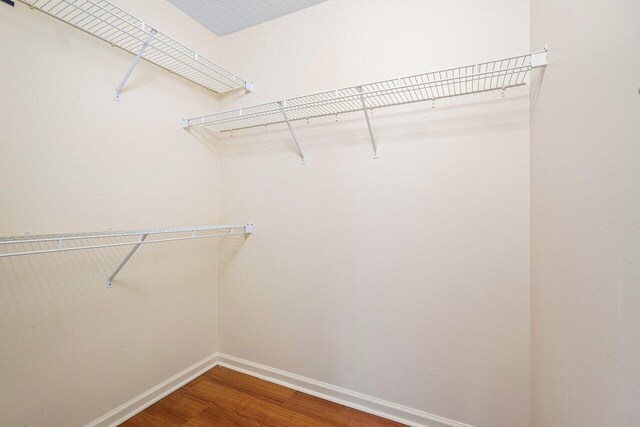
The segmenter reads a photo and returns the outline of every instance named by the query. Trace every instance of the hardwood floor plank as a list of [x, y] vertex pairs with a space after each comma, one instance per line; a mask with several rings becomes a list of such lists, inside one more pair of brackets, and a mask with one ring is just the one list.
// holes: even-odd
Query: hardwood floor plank
[[248, 392], [253, 396], [267, 398], [279, 402], [284, 402], [291, 398], [296, 391], [264, 380], [263, 380], [222, 367], [215, 367], [202, 376], [206, 378], [218, 383], [242, 392]]
[[253, 405], [244, 409], [241, 413], [244, 417], [259, 420], [269, 426], [294, 426], [309, 427], [332, 426], [339, 427], [340, 425], [327, 420], [323, 422], [302, 412], [292, 411], [284, 406], [267, 400], [260, 399]]
[[397, 427], [401, 424], [359, 411], [222, 367], [215, 367], [149, 407], [121, 425], [127, 427], [204, 427], [217, 426], [240, 427], [324, 427]]
[[208, 427], [212, 426], [239, 427], [262, 427], [265, 425], [258, 421], [244, 418], [240, 415], [228, 412], [212, 406], [206, 409], [186, 423], [183, 427]]
[[406, 427], [402, 424], [394, 421], [389, 420], [367, 413], [361, 411], [353, 410], [351, 413], [351, 419], [350, 426], [353, 427]]
[[351, 421], [351, 409], [344, 406], [300, 392], [296, 392], [292, 398], [287, 401], [284, 406], [287, 409], [299, 413], [305, 414], [317, 420], [334, 425], [345, 426], [349, 426]]
[[[166, 422], [162, 420], [157, 419], [144, 411], [126, 421], [119, 426], [132, 427], [175, 427], [176, 424], [171, 424]], [[184, 425], [184, 420], [181, 424], [177, 424], [177, 426]]]
[[313, 396], [300, 392], [296, 392], [294, 396], [284, 405], [287, 409], [310, 416], [323, 423], [322, 425], [334, 425], [354, 427], [383, 427], [392, 426], [401, 427], [401, 424], [338, 404]]
[[248, 393], [220, 384], [206, 380], [195, 384], [191, 387], [184, 389], [184, 393], [189, 395], [206, 403], [232, 407], [238, 409], [242, 409], [252, 404], [260, 396], [254, 396]]
[[173, 425], [180, 426], [184, 424], [190, 419], [199, 413], [207, 407], [206, 403], [195, 400], [183, 393], [174, 392], [148, 408], [146, 412], [156, 419], [160, 419]]

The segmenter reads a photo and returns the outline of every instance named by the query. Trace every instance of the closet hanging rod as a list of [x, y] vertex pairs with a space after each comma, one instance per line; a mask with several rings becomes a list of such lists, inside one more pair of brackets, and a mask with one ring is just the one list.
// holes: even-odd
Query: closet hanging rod
[[[439, 99], [507, 89], [525, 85], [529, 71], [546, 65], [547, 50], [545, 46], [545, 50], [471, 65], [464, 66], [339, 89], [293, 98], [182, 120], [182, 127], [204, 126], [219, 132], [227, 132], [328, 116], [337, 116], [344, 113], [363, 112], [369, 129], [374, 156], [377, 157], [377, 149], [368, 113], [374, 109], [428, 101], [434, 102]], [[301, 149], [299, 149], [300, 156], [304, 159]]]
[[[106, 0], [19, 0], [24, 4], [107, 42], [136, 56], [217, 93], [238, 89], [253, 90], [253, 84], [233, 74], [145, 22]], [[123, 86], [137, 63], [136, 59], [125, 76], [120, 86]], [[120, 87], [116, 92], [115, 99], [119, 100]]]

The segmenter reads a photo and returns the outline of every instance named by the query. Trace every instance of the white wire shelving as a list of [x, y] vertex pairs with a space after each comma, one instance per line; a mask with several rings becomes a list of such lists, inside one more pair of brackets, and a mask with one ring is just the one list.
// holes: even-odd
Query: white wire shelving
[[137, 56], [116, 92], [115, 99], [120, 100], [120, 92], [133, 70], [139, 59], [144, 59], [171, 72], [217, 93], [243, 88], [249, 90], [253, 90], [253, 84], [233, 74], [136, 17], [106, 0], [18, 0], [29, 6], [107, 42]]
[[252, 234], [254, 230], [253, 223], [243, 225], [213, 225], [177, 228], [168, 228], [141, 230], [80, 233], [68, 234], [31, 236], [27, 235], [0, 238], [0, 258], [93, 249], [123, 246], [133, 246], [132, 249], [106, 281], [107, 288], [111, 288], [115, 277], [120, 271], [139, 247], [144, 244], [219, 237], [234, 235]]
[[372, 145], [374, 158], [377, 158], [377, 148], [368, 113], [374, 109], [428, 101], [434, 102], [439, 99], [499, 90], [505, 91], [510, 88], [525, 85], [528, 73], [534, 68], [546, 66], [546, 48], [541, 51], [487, 62], [372, 83], [324, 92], [188, 119], [182, 119], [183, 128], [203, 126], [219, 132], [228, 132], [283, 123], [287, 124], [299, 154], [304, 164], [305, 156], [290, 123], [295, 121], [362, 111], [367, 123]]

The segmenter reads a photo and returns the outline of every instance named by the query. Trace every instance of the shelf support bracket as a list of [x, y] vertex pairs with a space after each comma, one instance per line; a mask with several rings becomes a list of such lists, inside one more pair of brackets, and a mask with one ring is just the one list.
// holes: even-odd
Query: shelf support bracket
[[543, 67], [547, 65], [547, 53], [548, 49], [546, 45], [545, 46], [544, 50], [532, 53], [531, 56], [531, 68], [536, 68]]
[[291, 124], [286, 113], [285, 108], [286, 106], [285, 101], [280, 101], [282, 102], [279, 102], [281, 108], [281, 112], [290, 132], [298, 152], [301, 158], [302, 163], [304, 166], [305, 162], [305, 157], [300, 145], [297, 139]]
[[120, 271], [148, 236], [150, 234], [141, 234], [139, 240], [124, 259], [116, 269], [109, 277], [107, 280], [106, 286], [108, 289], [113, 287], [112, 283], [115, 277]]
[[152, 28], [148, 36], [126, 74], [118, 87], [114, 96], [115, 101], [120, 101], [120, 93], [131, 75], [152, 39], [157, 31]]
[[372, 129], [369, 115], [364, 95], [362, 87], [358, 87], [357, 89], [360, 94], [360, 98], [367, 125], [372, 146], [373, 152], [373, 158], [376, 159], [378, 158], [376, 141], [375, 140]]

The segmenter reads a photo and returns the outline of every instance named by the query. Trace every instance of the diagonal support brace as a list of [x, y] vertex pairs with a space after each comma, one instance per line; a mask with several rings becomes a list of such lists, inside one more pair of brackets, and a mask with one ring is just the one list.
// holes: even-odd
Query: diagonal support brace
[[106, 287], [111, 289], [113, 285], [112, 282], [115, 277], [120, 271], [140, 246], [144, 240], [148, 237], [148, 234], [141, 234], [138, 242], [131, 250], [128, 254], [116, 269], [109, 277], [107, 280]]
[[305, 164], [305, 158], [304, 153], [301, 148], [301, 147], [298, 142], [295, 134], [291, 124], [289, 120], [285, 110], [285, 106], [286, 106], [284, 102], [279, 102], [281, 109], [282, 114], [285, 121], [288, 127], [293, 139], [298, 152], [301, 158], [302, 162], [302, 164]]
[[126, 74], [118, 87], [114, 96], [115, 101], [120, 101], [120, 93], [145, 51], [157, 31], [152, 28], [148, 36]]
[[358, 87], [357, 89], [360, 94], [360, 98], [363, 110], [368, 128], [370, 138], [373, 150], [373, 158], [376, 159], [378, 158], [376, 141], [374, 137], [371, 125], [368, 111], [363, 91], [362, 87]]

